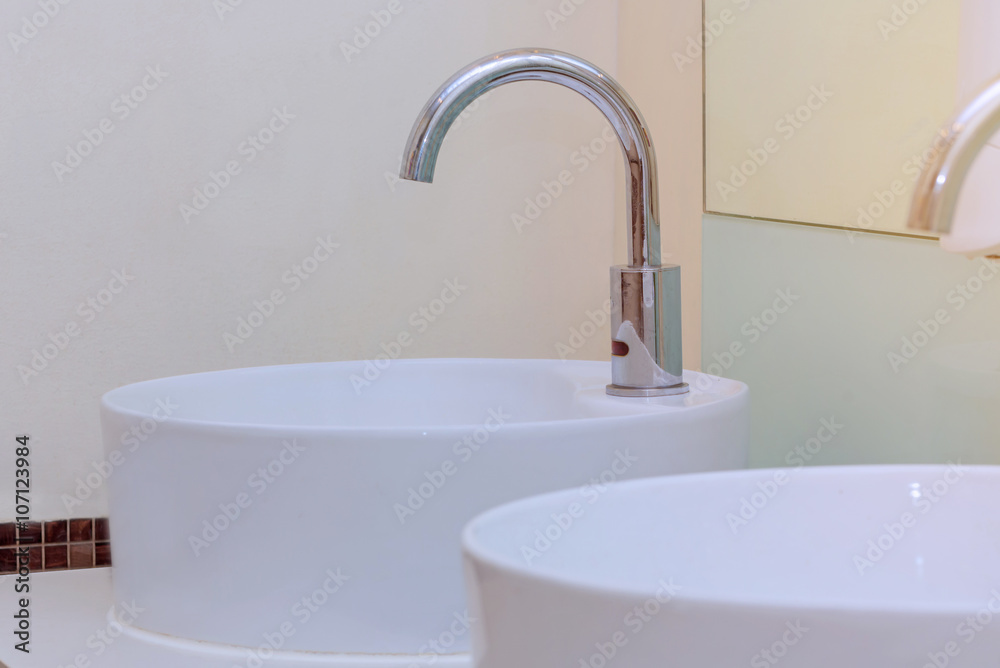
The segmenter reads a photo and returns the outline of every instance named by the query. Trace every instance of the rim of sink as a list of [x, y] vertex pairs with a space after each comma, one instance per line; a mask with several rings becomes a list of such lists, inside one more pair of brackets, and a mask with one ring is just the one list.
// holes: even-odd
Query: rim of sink
[[[517, 550], [506, 541], [498, 548], [483, 537], [484, 530], [530, 524], [531, 529], [544, 529], [553, 512], [564, 512], [571, 502], [580, 500], [577, 490], [563, 490], [519, 500], [486, 511], [467, 524], [462, 535], [463, 554], [470, 558], [533, 582], [603, 595], [651, 598], [657, 595], [656, 587], [637, 585], [609, 575], [607, 570], [581, 574], [570, 572], [587, 566], [560, 564], [526, 564], [513, 553]], [[982, 602], [963, 591], [945, 600], [918, 600], [884, 594], [868, 599], [847, 594], [840, 599], [806, 592], [778, 593], [772, 586], [766, 594], [704, 592], [704, 585], [686, 586], [671, 599], [676, 602], [742, 609], [821, 610], [835, 612], [866, 612], [902, 614], [966, 614], [969, 609], [981, 607]], [[865, 476], [893, 477], [892, 481], [937, 479], [953, 465], [859, 465], [740, 470], [686, 474], [614, 483], [608, 487], [608, 494], [642, 499], [644, 490], [714, 485], [724, 489], [734, 481], [748, 482], [738, 496], [747, 498], [755, 491], [754, 482], [773, 480], [776, 473], [785, 472], [793, 479], [800, 476], [808, 479], [811, 487], [825, 478], [843, 480], [845, 490]], [[976, 479], [1000, 490], [1000, 466], [959, 465], [966, 477]], [[872, 533], [850, 545], [851, 554], [864, 553], [868, 538], [877, 539], [880, 534]], [[898, 521], [890, 510], [880, 522]], [[787, 531], [793, 532], [797, 527], [786, 522]], [[622, 553], [622, 543], [617, 542], [615, 550]], [[632, 573], [625, 562], [620, 570]], [[622, 522], [636, 522], [633, 517]], [[1000, 591], [998, 579], [995, 591]], [[725, 527], [724, 516], [719, 518]]]
[[[467, 431], [481, 426], [486, 416], [486, 405], [480, 417], [446, 423], [431, 416], [424, 422], [414, 419], [398, 424], [349, 422], [356, 418], [342, 412], [343, 423], [328, 422], [330, 415], [308, 419], [263, 419], [259, 413], [247, 418], [171, 415], [164, 417], [157, 415], [157, 400], [173, 400], [185, 393], [199, 392], [206, 401], [223, 391], [251, 396], [255, 393], [290, 389], [297, 383], [325, 383], [328, 390], [337, 382], [338, 399], [365, 401], [351, 389], [351, 373], [363, 372], [370, 360], [250, 367], [172, 376], [129, 384], [107, 392], [101, 399], [101, 409], [138, 420], [153, 419], [158, 422], [209, 430], [272, 432], [286, 435], [291, 431], [299, 433], [336, 433], [370, 435], [394, 433]], [[466, 358], [438, 359], [396, 359], [383, 371], [387, 380], [379, 380], [378, 385], [388, 388], [394, 381], [388, 379], [398, 371], [411, 376], [395, 382], [411, 386], [397, 389], [423, 389], [429, 392], [444, 386], [441, 381], [415, 379], [413, 373], [421, 367], [439, 367], [439, 371], [458, 373], [471, 367], [478, 367], [480, 385], [493, 374], [498, 383], [519, 375], [525, 389], [528, 372], [543, 371], [548, 391], [565, 393], [558, 418], [520, 419], [516, 416], [504, 425], [504, 430], [557, 428], [572, 424], [589, 424], [660, 417], [677, 412], [708, 409], [746, 394], [749, 388], [741, 382], [689, 371], [684, 372], [692, 390], [686, 395], [640, 399], [606, 396], [605, 387], [610, 378], [610, 363], [578, 360]], [[398, 400], [398, 393], [384, 392], [368, 399], [369, 403], [384, 400]], [[456, 382], [442, 399], [457, 398], [463, 394], [462, 384]], [[496, 391], [500, 395], [513, 396], [514, 386]], [[281, 401], [282, 391], [273, 396]]]

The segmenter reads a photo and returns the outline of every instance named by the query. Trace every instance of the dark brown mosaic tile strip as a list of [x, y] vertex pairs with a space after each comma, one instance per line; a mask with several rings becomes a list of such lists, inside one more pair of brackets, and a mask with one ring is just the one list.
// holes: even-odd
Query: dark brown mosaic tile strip
[[27, 522], [17, 526], [18, 545], [24, 545], [41, 544], [43, 540], [42, 522]]
[[109, 541], [109, 524], [107, 518], [98, 518], [94, 520], [94, 537], [95, 541]]
[[17, 555], [15, 549], [0, 549], [0, 572], [7, 573], [14, 572], [17, 567]]
[[110, 543], [104, 541], [104, 543], [95, 543], [95, 566], [98, 567], [112, 566]]
[[46, 545], [43, 549], [44, 558], [43, 571], [58, 570], [68, 569], [68, 550], [67, 545]]
[[60, 543], [65, 543], [69, 541], [67, 537], [69, 534], [67, 520], [59, 520], [44, 523], [44, 542], [53, 544]]
[[77, 543], [69, 545], [69, 568], [74, 569], [88, 569], [94, 567], [95, 545], [92, 543]]
[[12, 523], [0, 524], [0, 547], [12, 546], [16, 544], [17, 539], [16, 532], [16, 526]]
[[28, 547], [29, 555], [29, 570], [32, 572], [37, 572], [43, 570], [43, 547]]
[[85, 518], [57, 520], [42, 522], [30, 522], [20, 526], [14, 523], [0, 523], [0, 575], [18, 572], [18, 550], [27, 548], [30, 572], [82, 569], [111, 566], [110, 538], [107, 518]]
[[85, 542], [93, 540], [93, 519], [75, 519], [70, 521], [70, 542]]

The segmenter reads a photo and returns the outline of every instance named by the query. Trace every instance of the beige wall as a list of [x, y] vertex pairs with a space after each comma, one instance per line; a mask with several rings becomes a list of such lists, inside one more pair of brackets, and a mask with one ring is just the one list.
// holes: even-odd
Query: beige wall
[[[409, 357], [558, 357], [558, 348], [608, 297], [608, 266], [624, 258], [622, 230], [614, 230], [617, 154], [610, 150], [574, 174], [573, 184], [530, 225], [519, 230], [512, 221], [565, 169], [574, 169], [573, 154], [601, 134], [604, 123], [597, 110], [570, 91], [530, 83], [497, 92], [466, 117], [447, 142], [433, 187], [393, 182], [410, 125], [428, 96], [456, 69], [490, 52], [532, 44], [574, 52], [615, 72], [618, 49], [616, 1], [592, 0], [560, 13], [558, 0], [400, 0], [391, 21], [351, 49], [342, 47], [389, 7], [389, 0], [246, 2], [221, 16], [203, 0], [96, 0], [69, 4], [15, 50], [6, 38], [0, 51], [0, 282], [3, 286], [0, 393], [0, 440], [26, 431], [34, 437], [34, 517], [42, 519], [67, 516], [62, 494], [71, 494], [102, 459], [98, 411], [100, 394], [122, 384], [169, 375], [245, 366], [368, 358], [412, 326], [408, 316], [437, 296], [450, 278], [467, 286], [461, 297], [404, 352]], [[11, 0], [0, 5], [1, 32], [19, 31], [39, 8], [33, 0]], [[282, 300], [244, 342], [232, 343], [241, 319], [266, 305], [278, 289]], [[12, 515], [13, 457], [0, 457], [0, 516]], [[606, 328], [571, 354], [578, 359], [606, 359], [609, 339]], [[67, 146], [83, 142], [107, 134], [70, 172], [52, 165], [66, 162]], [[227, 185], [196, 215], [182, 212], [214, 178]], [[106, 513], [103, 487], [69, 511], [79, 517]], [[247, 137], [280, 129], [263, 152], [248, 148]], [[312, 254], [324, 258], [306, 281], [293, 276]], [[134, 109], [118, 98], [144, 85]], [[276, 108], [295, 117], [269, 128]], [[330, 255], [321, 245], [340, 244]]]

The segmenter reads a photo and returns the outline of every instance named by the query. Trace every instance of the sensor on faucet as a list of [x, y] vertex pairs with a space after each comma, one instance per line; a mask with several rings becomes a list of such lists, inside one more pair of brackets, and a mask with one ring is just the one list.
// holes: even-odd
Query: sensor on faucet
[[619, 137], [626, 160], [629, 231], [628, 265], [611, 267], [612, 383], [606, 388], [609, 395], [628, 397], [650, 397], [683, 394], [689, 389], [683, 378], [681, 315], [680, 266], [661, 264], [657, 169], [655, 153], [648, 126], [633, 100], [611, 76], [586, 61], [562, 52], [530, 49], [502, 52], [469, 65], [446, 82], [425, 106], [410, 135], [401, 172], [402, 179], [431, 183], [442, 142], [454, 121], [477, 98], [501, 85], [519, 81], [545, 81], [565, 86], [585, 96], [603, 112]]

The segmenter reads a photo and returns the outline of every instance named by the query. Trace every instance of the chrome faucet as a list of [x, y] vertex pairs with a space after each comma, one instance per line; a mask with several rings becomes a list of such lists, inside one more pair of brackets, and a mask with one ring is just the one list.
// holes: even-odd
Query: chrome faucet
[[946, 234], [952, 231], [952, 226], [962, 188], [976, 159], [984, 147], [1000, 129], [1000, 79], [997, 79], [978, 95], [972, 103], [958, 114], [937, 136], [933, 145], [933, 158], [926, 167], [918, 184], [908, 222], [908, 228], [933, 233]]
[[629, 231], [628, 264], [611, 268], [612, 383], [607, 387], [608, 394], [627, 397], [648, 397], [681, 394], [688, 391], [682, 368], [680, 267], [661, 265], [657, 170], [655, 153], [647, 124], [632, 99], [615, 80], [599, 68], [572, 55], [554, 51], [523, 49], [500, 53], [471, 64], [447, 81], [434, 95], [419, 116], [409, 139], [401, 172], [402, 179], [431, 183], [441, 145], [454, 120], [478, 97], [502, 85], [519, 81], [545, 81], [565, 86], [585, 96], [603, 112], [619, 137], [626, 158]]

